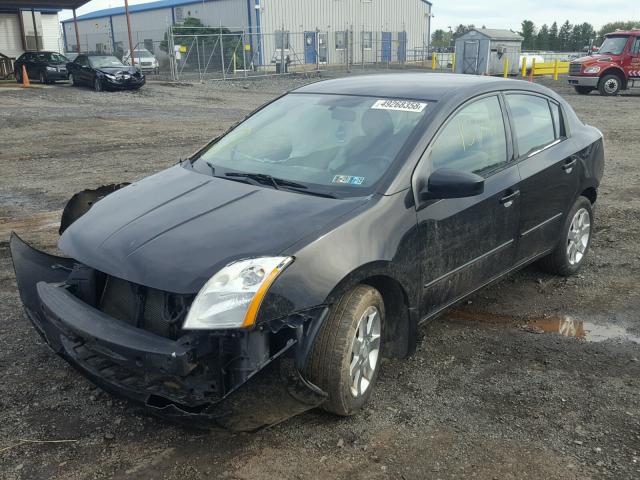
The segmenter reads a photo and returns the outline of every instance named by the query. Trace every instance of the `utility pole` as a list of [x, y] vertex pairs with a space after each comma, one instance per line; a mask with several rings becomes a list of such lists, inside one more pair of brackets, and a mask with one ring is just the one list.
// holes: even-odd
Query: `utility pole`
[[125, 13], [127, 24], [130, 56], [131, 60], [131, 64], [135, 67], [135, 62], [134, 47], [132, 39], [132, 35], [130, 18], [128, 4], [128, 0], [124, 0], [125, 8]]

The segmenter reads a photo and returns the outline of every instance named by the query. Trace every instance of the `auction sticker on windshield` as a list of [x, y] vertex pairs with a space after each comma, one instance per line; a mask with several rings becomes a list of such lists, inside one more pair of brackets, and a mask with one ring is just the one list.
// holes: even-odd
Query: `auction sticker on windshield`
[[398, 100], [383, 99], [375, 101], [371, 108], [374, 109], [389, 110], [411, 112], [417, 113], [421, 113], [426, 107], [427, 103], [413, 101], [407, 100]]

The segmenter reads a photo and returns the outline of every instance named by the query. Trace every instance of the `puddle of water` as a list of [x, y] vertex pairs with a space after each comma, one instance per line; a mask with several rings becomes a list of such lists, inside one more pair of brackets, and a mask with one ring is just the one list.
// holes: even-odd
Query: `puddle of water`
[[485, 312], [478, 312], [460, 309], [455, 309], [449, 314], [454, 318], [463, 320], [474, 321], [512, 326], [519, 325], [526, 331], [534, 333], [551, 333], [574, 338], [590, 342], [600, 342], [613, 339], [627, 341], [640, 344], [640, 336], [630, 333], [624, 326], [607, 323], [596, 323], [585, 321], [566, 315], [562, 315], [530, 319], [523, 321], [514, 317], [493, 314]]
[[640, 344], [640, 336], [631, 334], [627, 329], [619, 325], [609, 324], [597, 324], [590, 322], [586, 322], [566, 315], [539, 319], [535, 319], [528, 321], [526, 325], [533, 328], [539, 328], [542, 332], [549, 333], [556, 333], [564, 336], [573, 337], [591, 342], [601, 342], [606, 340], [615, 339], [629, 341]]

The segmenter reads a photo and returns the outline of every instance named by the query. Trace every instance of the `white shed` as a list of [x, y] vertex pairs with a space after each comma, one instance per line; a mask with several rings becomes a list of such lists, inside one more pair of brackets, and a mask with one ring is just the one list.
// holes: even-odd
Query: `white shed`
[[519, 62], [522, 46], [523, 37], [516, 33], [509, 30], [491, 29], [473, 29], [457, 38], [455, 43], [456, 59], [455, 72], [459, 73], [481, 75], [499, 75], [504, 73], [504, 62], [508, 61], [509, 75], [517, 75], [519, 70]]

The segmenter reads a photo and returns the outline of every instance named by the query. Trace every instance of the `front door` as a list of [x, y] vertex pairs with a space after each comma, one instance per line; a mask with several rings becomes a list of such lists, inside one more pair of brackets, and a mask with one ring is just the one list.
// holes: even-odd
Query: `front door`
[[480, 42], [476, 40], [472, 41], [464, 41], [463, 58], [463, 69], [462, 73], [467, 74], [478, 74], [479, 68], [479, 56]]
[[579, 156], [567, 138], [562, 109], [557, 103], [544, 96], [519, 93], [508, 93], [505, 97], [512, 121], [515, 146], [521, 178], [522, 209], [519, 244], [517, 257], [518, 261], [524, 261], [555, 247], [560, 238], [560, 234], [565, 216], [578, 192], [581, 165]]
[[443, 168], [475, 173], [485, 178], [484, 193], [474, 197], [431, 201], [418, 210], [417, 215], [422, 254], [423, 283], [421, 309], [423, 317], [433, 314], [497, 277], [512, 266], [515, 258], [520, 211], [519, 174], [517, 165], [512, 162], [512, 150], [506, 125], [503, 101], [498, 95], [489, 95], [465, 105], [454, 114], [429, 147], [418, 169], [424, 168], [431, 172]]
[[640, 85], [640, 36], [632, 38], [632, 42], [631, 46], [629, 50], [629, 59], [626, 63], [625, 68], [625, 72], [629, 79], [634, 79], [636, 83], [636, 86]]
[[25, 65], [29, 79], [38, 79], [39, 73], [37, 66], [36, 57], [36, 53], [28, 53], [25, 58]]
[[316, 64], [317, 60], [317, 46], [316, 41], [317, 33], [313, 31], [304, 32], [304, 56], [306, 64]]
[[398, 62], [406, 62], [406, 57], [407, 35], [404, 31], [402, 32], [398, 32], [398, 48], [397, 52], [398, 58]]
[[381, 32], [381, 62], [391, 62], [392, 50], [391, 51], [392, 43], [392, 32]]

